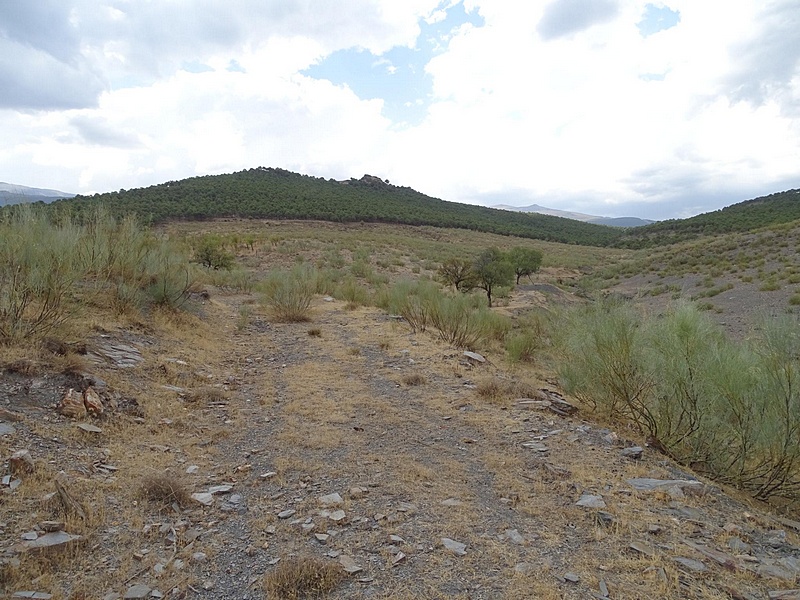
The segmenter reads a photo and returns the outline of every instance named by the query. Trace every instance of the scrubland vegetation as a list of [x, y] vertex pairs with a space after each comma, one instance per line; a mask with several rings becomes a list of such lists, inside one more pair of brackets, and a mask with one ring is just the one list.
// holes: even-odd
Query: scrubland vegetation
[[[374, 237], [321, 230], [294, 238], [290, 227], [279, 234], [225, 231], [168, 235], [143, 227], [134, 216], [118, 218], [100, 208], [78, 220], [24, 206], [6, 212], [0, 227], [0, 335], [6, 342], [46, 336], [81, 312], [88, 302], [106, 302], [117, 311], [142, 311], [155, 306], [180, 309], [197, 279], [227, 289], [257, 292], [273, 320], [288, 322], [311, 320], [310, 307], [315, 295], [330, 295], [352, 306], [374, 305], [403, 318], [413, 332], [431, 332], [454, 347], [469, 349], [502, 348], [510, 362], [548, 365], [559, 373], [566, 390], [606, 419], [628, 422], [642, 434], [658, 440], [680, 463], [765, 498], [775, 495], [795, 497], [800, 491], [800, 449], [796, 441], [800, 425], [800, 400], [795, 389], [800, 351], [800, 326], [791, 316], [762, 322], [757, 336], [735, 344], [702, 313], [703, 304], [682, 304], [657, 317], [645, 317], [628, 302], [594, 300], [578, 308], [553, 312], [519, 311], [513, 318], [491, 310], [492, 299], [506, 300], [520, 278], [536, 274], [541, 264], [560, 267], [558, 254], [522, 246], [474, 248], [470, 257], [463, 243], [455, 247], [432, 228], [410, 248], [402, 235]], [[601, 277], [656, 271], [658, 278], [708, 271], [688, 299], [703, 300], [735, 288], [735, 283], [718, 283], [718, 276], [755, 270], [762, 292], [789, 283], [796, 274], [794, 266], [769, 270], [770, 265], [792, 256], [796, 231], [785, 226], [742, 237], [739, 244], [729, 234], [703, 244], [694, 241], [606, 268]], [[265, 275], [255, 280], [249, 267], [258, 260], [277, 263]], [[658, 283], [650, 293], [680, 296], [678, 288]]]
[[[0, 349], [7, 368], [17, 373], [43, 368], [34, 361], [10, 361], [63, 339], [82, 341], [104, 330], [103, 319], [113, 319], [125, 331], [147, 332], [150, 341], [169, 328], [210, 332], [198, 324], [212, 312], [216, 331], [228, 337], [171, 349], [175, 355], [143, 368], [136, 377], [154, 382], [133, 421], [153, 431], [182, 440], [182, 449], [199, 462], [226, 434], [213, 423], [247, 427], [226, 411], [245, 374], [251, 378], [244, 403], [264, 428], [262, 408], [278, 402], [287, 425], [270, 444], [333, 451], [365, 428], [359, 420], [365, 406], [371, 419], [395, 407], [366, 387], [360, 392], [371, 404], [350, 404], [354, 388], [372, 380], [372, 372], [348, 379], [360, 364], [382, 370], [379, 390], [401, 390], [400, 400], [419, 412], [429, 410], [428, 389], [456, 391], [438, 404], [435, 437], [454, 415], [471, 429], [470, 437], [457, 434], [457, 457], [468, 456], [486, 426], [515, 437], [523, 430], [542, 441], [561, 432], [543, 417], [512, 422], [504, 416], [519, 398], [536, 398], [541, 386], [558, 387], [580, 407], [581, 422], [619, 432], [627, 440], [650, 444], [688, 470], [794, 512], [800, 499], [800, 323], [793, 311], [800, 302], [800, 227], [780, 219], [756, 230], [712, 235], [645, 251], [561, 243], [484, 231], [379, 223], [266, 220], [169, 221], [153, 226], [97, 199], [74, 210], [24, 206], [4, 210], [0, 224]], [[566, 470], [532, 453], [510, 456], [507, 447], [482, 449], [507, 502], [518, 515], [552, 518], [548, 510], [569, 512], [580, 456]], [[161, 450], [133, 490], [134, 505], [120, 511], [160, 511], [158, 530], [166, 513], [194, 508], [181, 456], [176, 476], [174, 459]], [[288, 556], [264, 577], [262, 589], [276, 597], [329, 592], [343, 579], [339, 566], [300, 555]], [[747, 299], [782, 298], [779, 309], [752, 321], [743, 333], [720, 324], [722, 300], [748, 290]], [[613, 528], [598, 528], [585, 539], [595, 542], [621, 535], [625, 552], [635, 529], [624, 510], [631, 497], [626, 494]], [[438, 486], [437, 468], [415, 463], [398, 471], [403, 494], [417, 485]], [[285, 349], [248, 347], [248, 335], [267, 343], [278, 328], [289, 342], [300, 326], [301, 338], [289, 359], [270, 362]], [[481, 379], [463, 360], [462, 349], [482, 353], [501, 374]], [[552, 487], [564, 496], [557, 509], [521, 499], [523, 479], [534, 495]], [[426, 342], [431, 347], [425, 372], [392, 343]], [[131, 446], [124, 426], [107, 421], [104, 443]], [[188, 365], [198, 354], [207, 362], [228, 360], [217, 385], [210, 385], [209, 366]], [[393, 340], [375, 337], [358, 344], [363, 314]], [[286, 485], [294, 454], [287, 451], [269, 477]], [[293, 361], [303, 365], [265, 392], [267, 383]], [[220, 476], [245, 478], [245, 466], [213, 467]], [[334, 359], [315, 370], [316, 351], [324, 345]], [[87, 534], [106, 517], [99, 511], [79, 526]], [[388, 431], [409, 416], [397, 411], [379, 429]], [[123, 499], [128, 492], [115, 476], [104, 483]], [[371, 461], [395, 461], [394, 453], [376, 450]], [[275, 528], [276, 515], [267, 511], [258, 526]], [[352, 189], [383, 189], [379, 183], [350, 182]], [[247, 461], [265, 454], [248, 440]], [[81, 371], [86, 362], [73, 356], [66, 370]], [[328, 379], [338, 361], [347, 381]], [[491, 421], [469, 402], [495, 408]], [[295, 178], [293, 174], [257, 172], [247, 176]], [[17, 512], [31, 498], [9, 495]], [[339, 301], [324, 321], [318, 317], [330, 300]], [[123, 389], [134, 387], [117, 374], [111, 377]], [[124, 517], [141, 529], [145, 516]], [[562, 543], [543, 534], [536, 544]], [[162, 185], [165, 195], [184, 183]], [[443, 356], [454, 359], [443, 376]], [[585, 477], [600, 489], [609, 482]], [[6, 580], [21, 582], [23, 575], [11, 573]], [[141, 543], [132, 529], [131, 549]], [[384, 194], [411, 194], [388, 187]], [[297, 399], [285, 401], [294, 384]], [[308, 378], [325, 384], [306, 388]], [[442, 472], [460, 468], [455, 459]], [[528, 590], [531, 580], [512, 584]], [[136, 575], [139, 566], [120, 568]]]
[[178, 309], [186, 300], [194, 278], [186, 252], [169, 240], [140, 225], [134, 217], [116, 219], [100, 208], [81, 222], [55, 218], [52, 213], [22, 205], [6, 211], [0, 225], [0, 338], [8, 342], [44, 336], [82, 312], [88, 303], [105, 303], [119, 312], [156, 306]]

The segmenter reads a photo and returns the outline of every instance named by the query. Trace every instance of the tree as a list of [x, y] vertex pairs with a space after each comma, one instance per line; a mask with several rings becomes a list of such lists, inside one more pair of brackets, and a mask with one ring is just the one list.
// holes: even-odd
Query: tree
[[499, 286], [509, 286], [513, 283], [514, 277], [514, 268], [505, 255], [498, 248], [489, 248], [480, 253], [473, 262], [471, 272], [472, 270], [473, 282], [474, 286], [485, 291], [487, 295], [489, 307], [492, 307], [492, 294], [494, 289]]
[[516, 277], [516, 284], [519, 284], [520, 278], [524, 276], [529, 276], [534, 273], [538, 272], [542, 262], [543, 256], [542, 252], [536, 249], [521, 247], [514, 247], [508, 254], [508, 259], [512, 266]]
[[225, 251], [220, 240], [213, 238], [205, 238], [200, 245], [195, 251], [195, 260], [207, 268], [217, 270], [221, 269], [226, 270], [231, 270], [234, 264], [234, 256]]
[[472, 277], [472, 264], [470, 260], [456, 258], [452, 258], [447, 260], [439, 267], [438, 271], [439, 279], [446, 285], [453, 285], [456, 291], [466, 291], [472, 287], [471, 281]]

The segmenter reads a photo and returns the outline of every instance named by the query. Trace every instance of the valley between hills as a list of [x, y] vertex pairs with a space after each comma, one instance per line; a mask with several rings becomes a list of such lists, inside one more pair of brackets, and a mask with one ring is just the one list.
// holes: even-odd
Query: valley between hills
[[[0, 348], [0, 441], [6, 468], [0, 507], [0, 584], [8, 597], [74, 600], [93, 598], [504, 598], [723, 599], [800, 598], [800, 524], [791, 467], [778, 493], [759, 494], [714, 476], [706, 464], [683, 459], [678, 442], [665, 448], [625, 412], [609, 412], [568, 389], [557, 332], [566, 328], [572, 312], [603, 305], [633, 307], [648, 318], [660, 318], [689, 303], [714, 332], [745, 346], [767, 320], [792, 319], [800, 300], [797, 220], [765, 223], [756, 204], [748, 227], [726, 224], [660, 225], [636, 238], [596, 246], [425, 224], [247, 218], [157, 219], [152, 230], [127, 230], [112, 218], [110, 243], [95, 245], [98, 256], [141, 235], [143, 256], [165, 242], [175, 249], [134, 286], [99, 272], [74, 280], [62, 300], [69, 313], [43, 335], [9, 337]], [[457, 299], [438, 282], [442, 263], [496, 247], [503, 253], [521, 245], [542, 252], [541, 267], [517, 285], [501, 286], [490, 311], [479, 289], [467, 295], [488, 324], [466, 345], [418, 312], [397, 313], [393, 294], [423, 298], [430, 285]], [[315, 286], [301, 319], [283, 319], [274, 302], [278, 282], [314, 272]], [[177, 272], [190, 274], [180, 296], [172, 296], [157, 271], [178, 255], [186, 257]], [[203, 266], [197, 259], [202, 248], [214, 248], [225, 266]], [[719, 455], [739, 451], [729, 439], [717, 447]]]

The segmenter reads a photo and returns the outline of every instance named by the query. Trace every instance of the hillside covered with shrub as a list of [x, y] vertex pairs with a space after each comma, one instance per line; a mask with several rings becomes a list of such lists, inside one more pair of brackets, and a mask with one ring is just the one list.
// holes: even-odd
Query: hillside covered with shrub
[[336, 222], [365, 222], [419, 225], [464, 229], [572, 244], [606, 246], [618, 238], [621, 232], [614, 228], [584, 223], [564, 218], [535, 214], [526, 214], [446, 201], [431, 197], [409, 188], [392, 185], [376, 177], [367, 175], [361, 178], [341, 182], [294, 173], [286, 170], [260, 167], [231, 174], [189, 178], [140, 189], [124, 190], [54, 203], [57, 209], [80, 215], [100, 204], [115, 215], [134, 213], [154, 223], [172, 220], [203, 220], [223, 217], [320, 220]]
[[691, 218], [667, 220], [638, 228], [628, 229], [614, 245], [631, 249], [664, 246], [705, 236], [728, 233], [748, 233], [763, 228], [788, 223], [800, 219], [800, 189], [793, 189], [741, 202], [716, 211], [701, 214]]

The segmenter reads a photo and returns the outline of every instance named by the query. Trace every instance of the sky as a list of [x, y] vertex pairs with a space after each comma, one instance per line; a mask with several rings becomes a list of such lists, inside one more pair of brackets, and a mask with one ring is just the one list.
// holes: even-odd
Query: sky
[[445, 200], [485, 205], [542, 206], [597, 215], [659, 219], [682, 218], [774, 192], [800, 188], [800, 2], [790, 0], [346, 0], [2, 0], [0, 10], [0, 181], [81, 194], [136, 188], [198, 175], [227, 173], [263, 165], [338, 180], [370, 174]]

